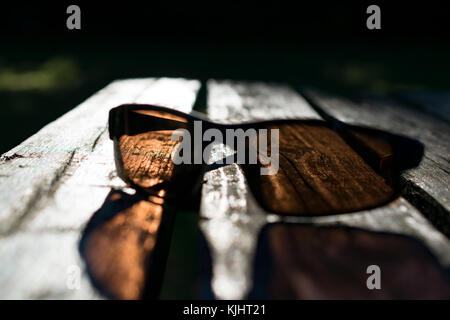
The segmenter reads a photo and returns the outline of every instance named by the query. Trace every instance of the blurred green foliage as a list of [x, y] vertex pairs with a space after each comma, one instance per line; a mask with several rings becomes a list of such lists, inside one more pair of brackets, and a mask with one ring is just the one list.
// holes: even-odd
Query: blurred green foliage
[[14, 68], [10, 66], [0, 64], [0, 91], [53, 91], [77, 88], [81, 85], [81, 74], [78, 66], [74, 60], [68, 57], [60, 57], [51, 57], [49, 60], [39, 64], [20, 68]]

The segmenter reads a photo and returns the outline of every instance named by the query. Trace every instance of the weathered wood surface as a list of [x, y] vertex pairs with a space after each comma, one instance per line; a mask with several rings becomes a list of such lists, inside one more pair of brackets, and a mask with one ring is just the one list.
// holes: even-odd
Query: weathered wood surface
[[[172, 203], [184, 203], [182, 197], [187, 195], [189, 181], [200, 182], [202, 178], [201, 166], [175, 165], [171, 159], [172, 153], [181, 141], [172, 141], [171, 137], [174, 131], [163, 125], [155, 126], [155, 121], [141, 123], [131, 116], [138, 114], [150, 119], [159, 119], [184, 120], [163, 112], [151, 111], [143, 107], [126, 114], [114, 112], [109, 124], [121, 123], [128, 129], [123, 132], [115, 132], [114, 127], [109, 129], [110, 135], [113, 139], [118, 177], [139, 191], [132, 195], [117, 191], [111, 192], [100, 209], [96, 211], [83, 233], [80, 248], [81, 255], [86, 263], [86, 268], [93, 281], [101, 291], [109, 297], [116, 299], [154, 299], [159, 296], [163, 281], [176, 212], [168, 203], [176, 196]], [[174, 122], [174, 129], [179, 128], [180, 122]]]
[[439, 92], [417, 91], [411, 92], [401, 92], [395, 95], [399, 97], [409, 103], [435, 115], [440, 119], [444, 119], [448, 122], [450, 122], [450, 92]]
[[[100, 91], [81, 105], [47, 126], [0, 158], [0, 242], [0, 259], [3, 263], [0, 273], [0, 298], [33, 299], [37, 298], [76, 299], [101, 298], [83, 270], [83, 262], [79, 255], [78, 248], [81, 232], [92, 214], [101, 207], [111, 189], [122, 189], [126, 186], [116, 175], [112, 144], [107, 135], [107, 122], [108, 112], [111, 108], [124, 103], [149, 103], [167, 105], [189, 113], [193, 105], [201, 83], [192, 80], [160, 78], [162, 79], [143, 79], [116, 81]], [[76, 268], [81, 268], [81, 282], [78, 290], [70, 290], [67, 285], [73, 275], [76, 277]]]
[[[112, 145], [107, 136], [107, 114], [109, 109], [120, 104], [133, 102], [161, 104], [190, 112], [201, 84], [197, 81], [178, 79], [137, 79], [114, 82], [81, 105], [45, 128], [0, 158], [0, 260], [15, 263], [4, 263], [0, 273], [0, 298], [34, 299], [39, 298], [72, 299], [104, 298], [94, 287], [84, 270], [84, 263], [78, 251], [82, 232], [89, 219], [107, 200], [118, 192], [122, 198], [132, 193], [116, 175]], [[240, 165], [231, 164], [206, 172], [202, 191], [200, 227], [206, 237], [212, 256], [213, 278], [212, 287], [217, 298], [245, 298], [253, 287], [253, 261], [260, 231], [265, 225], [282, 222], [300, 227], [309, 225], [333, 228], [357, 228], [368, 234], [375, 232], [409, 236], [424, 244], [439, 260], [440, 264], [450, 267], [450, 245], [448, 239], [431, 225], [414, 206], [401, 197], [385, 206], [352, 214], [315, 217], [288, 217], [263, 211], [253, 196]], [[147, 267], [143, 261], [151, 250], [155, 240], [153, 230], [160, 221], [155, 210], [131, 211], [117, 215], [104, 226], [104, 232], [97, 233], [90, 241], [93, 245], [86, 254], [94, 261], [102, 260], [97, 271], [98, 278], [116, 276], [109, 290], [119, 289], [117, 297], [131, 298], [140, 296]], [[298, 94], [288, 86], [257, 83], [242, 83], [209, 81], [208, 115], [213, 119], [222, 122], [235, 122], [281, 118], [322, 120], [321, 116]], [[117, 239], [123, 228], [134, 229], [128, 234], [132, 250], [116, 242], [118, 251], [107, 251], [110, 240]], [[72, 279], [74, 267], [81, 268], [81, 281], [79, 290], [70, 290], [66, 283]], [[211, 163], [231, 153], [223, 145], [217, 145], [213, 151]], [[115, 265], [109, 269], [105, 268], [105, 260]], [[341, 106], [344, 111], [349, 108], [346, 102]], [[317, 255], [318, 260], [331, 257]], [[358, 115], [353, 117], [355, 121], [362, 117]], [[403, 121], [409, 118], [397, 116]], [[102, 251], [103, 256], [96, 253]]]
[[449, 165], [450, 147], [449, 141], [450, 137], [450, 126], [445, 122], [440, 120], [434, 116], [405, 106], [391, 99], [378, 97], [364, 97], [361, 102], [357, 103], [336, 95], [326, 94], [313, 89], [303, 90], [308, 98], [328, 116], [349, 124], [364, 125], [411, 137], [417, 139], [425, 145], [425, 151], [424, 156], [419, 166], [403, 173], [403, 192], [405, 197], [417, 207], [421, 209], [440, 230], [450, 236], [450, 194], [449, 190], [450, 180], [450, 169]]
[[[231, 164], [206, 173], [202, 194], [201, 215], [206, 219], [200, 224], [210, 246], [213, 266], [213, 280], [212, 285], [214, 293], [218, 298], [245, 298], [252, 288], [253, 262], [259, 232], [264, 225], [277, 222], [298, 223], [355, 227], [365, 230], [390, 233], [410, 236], [421, 241], [436, 255], [441, 263], [446, 266], [450, 266], [450, 244], [446, 237], [434, 228], [415, 207], [401, 197], [385, 206], [370, 210], [350, 214], [319, 217], [287, 217], [265, 212], [261, 208], [252, 195], [242, 170], [237, 164]], [[322, 119], [300, 95], [286, 86], [270, 85], [259, 83], [242, 83], [209, 81], [208, 86], [208, 115], [215, 120], [225, 122], [233, 122], [245, 120], [263, 120], [279, 118]], [[230, 151], [219, 147], [213, 153], [214, 160]]]
[[[224, 299], [243, 299], [252, 288], [252, 259], [256, 247], [258, 234], [261, 228], [266, 222], [266, 216], [257, 204], [250, 192], [242, 170], [238, 164], [231, 164], [205, 173], [200, 213], [205, 220], [201, 221], [200, 226], [208, 242], [211, 251], [213, 272], [212, 287], [217, 298]], [[310, 108], [304, 99], [285, 86], [272, 86], [259, 83], [252, 84], [209, 81], [208, 86], [207, 114], [212, 120], [227, 123], [237, 123], [242, 121], [263, 120], [275, 118], [298, 118], [318, 120], [320, 116]], [[233, 153], [223, 145], [219, 145], [212, 151], [211, 162], [216, 161]]]

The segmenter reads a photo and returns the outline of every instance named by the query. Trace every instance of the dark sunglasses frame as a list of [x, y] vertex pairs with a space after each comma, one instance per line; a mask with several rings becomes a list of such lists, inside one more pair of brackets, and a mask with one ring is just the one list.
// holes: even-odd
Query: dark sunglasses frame
[[[217, 129], [224, 134], [227, 129], [247, 129], [252, 128], [256, 129], [285, 124], [299, 123], [324, 126], [336, 132], [377, 172], [383, 175], [382, 168], [387, 162], [389, 166], [389, 175], [395, 177], [399, 176], [400, 171], [417, 166], [420, 162], [423, 154], [423, 145], [416, 140], [406, 137], [370, 128], [348, 125], [342, 122], [336, 121], [289, 119], [281, 119], [236, 123], [215, 123], [203, 115], [194, 111], [189, 114], [170, 108], [155, 105], [141, 104], [124, 104], [109, 110], [109, 136], [114, 142], [116, 166], [119, 172], [119, 176], [133, 187], [137, 189], [141, 189], [139, 185], [135, 185], [121, 172], [123, 167], [118, 140], [122, 135], [134, 135], [151, 131], [185, 129], [193, 133], [194, 121], [201, 121], [203, 131], [212, 128]], [[388, 142], [392, 147], [392, 154], [381, 160], [379, 154], [356, 136], [355, 132], [376, 136]], [[192, 191], [197, 194], [207, 165], [201, 164], [198, 171], [199, 177]], [[161, 114], [169, 114], [169, 118], [160, 117], [138, 112], [139, 111], [155, 111]], [[387, 182], [397, 189], [399, 182], [393, 179]], [[182, 121], [174, 120], [174, 118], [184, 119]]]

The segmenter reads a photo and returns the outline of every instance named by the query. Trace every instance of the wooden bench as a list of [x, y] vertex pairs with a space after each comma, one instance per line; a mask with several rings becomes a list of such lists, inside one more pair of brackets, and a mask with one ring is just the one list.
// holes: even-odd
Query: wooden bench
[[[155, 204], [147, 205], [148, 199], [135, 199], [132, 192], [116, 174], [112, 144], [107, 135], [107, 116], [111, 108], [124, 103], [145, 103], [169, 106], [187, 113], [206, 102], [208, 116], [216, 121], [237, 122], [248, 120], [291, 119], [339, 120], [347, 123], [364, 125], [417, 138], [425, 145], [425, 157], [419, 166], [402, 174], [402, 196], [384, 206], [356, 213], [319, 217], [287, 217], [265, 212], [251, 193], [240, 164], [231, 164], [208, 171], [205, 175], [201, 195], [198, 226], [206, 243], [212, 277], [204, 277], [213, 297], [221, 299], [268, 298], [310, 298], [355, 297], [375, 298], [398, 297], [389, 292], [383, 295], [365, 288], [366, 270], [344, 269], [344, 274], [360, 273], [364, 281], [359, 289], [346, 286], [345, 277], [340, 277], [322, 266], [341, 268], [341, 262], [331, 251], [369, 263], [372, 250], [383, 250], [391, 256], [397, 254], [400, 261], [394, 268], [419, 260], [417, 271], [428, 270], [432, 279], [440, 279], [439, 272], [450, 265], [449, 179], [449, 127], [446, 118], [427, 113], [427, 108], [440, 100], [430, 94], [400, 95], [393, 98], [377, 97], [363, 97], [355, 101], [309, 88], [294, 88], [278, 84], [210, 80], [201, 90], [201, 83], [195, 80], [160, 78], [115, 81], [64, 116], [48, 125], [0, 158], [0, 259], [3, 263], [0, 279], [0, 299], [85, 299], [158, 297], [166, 263], [153, 260], [165, 260], [166, 252], [152, 258], [155, 241], [170, 243], [170, 223], [166, 224], [165, 238], [160, 237], [161, 216], [155, 216]], [[91, 217], [100, 211], [109, 223], [106, 233], [86, 241], [86, 226], [97, 222]], [[107, 232], [123, 235], [125, 241], [110, 244]], [[229, 151], [218, 145], [212, 152], [212, 160]], [[98, 250], [107, 250], [109, 245], [114, 251], [102, 256], [96, 260]], [[444, 294], [447, 287], [429, 288], [424, 284], [424, 293], [432, 289]], [[88, 252], [84, 246], [88, 242], [102, 245]], [[268, 289], [274, 282], [279, 284], [275, 289]], [[109, 216], [114, 209], [122, 214]], [[302, 262], [302, 253], [311, 259]], [[208, 294], [198, 294], [198, 298], [207, 298]], [[119, 206], [116, 210], [105, 204]]]

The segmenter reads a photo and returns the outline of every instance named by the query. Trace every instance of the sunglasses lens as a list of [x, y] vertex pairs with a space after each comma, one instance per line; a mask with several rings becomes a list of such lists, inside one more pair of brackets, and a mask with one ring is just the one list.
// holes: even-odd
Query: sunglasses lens
[[[324, 125], [308, 122], [295, 121], [286, 124], [267, 126], [269, 136], [272, 129], [279, 129], [279, 136], [278, 171], [272, 175], [261, 175], [260, 167], [252, 166], [247, 171], [247, 176], [252, 192], [267, 211], [287, 215], [300, 215], [307, 216], [324, 215], [358, 211], [378, 206], [392, 200], [395, 194], [393, 188], [355, 151], [346, 142], [339, 134]], [[269, 143], [267, 149], [272, 161], [277, 160], [272, 153], [273, 146]], [[267, 167], [273, 164], [259, 166]], [[370, 140], [369, 136], [364, 138]], [[377, 138], [373, 141], [378, 142]]]
[[173, 179], [174, 173], [174, 165], [170, 158], [171, 153], [176, 146], [177, 142], [170, 140], [172, 131], [166, 130], [159, 130], [139, 134], [131, 136], [127, 135], [122, 135], [119, 139], [119, 146], [122, 157], [123, 165], [123, 169], [127, 177], [134, 184], [144, 188], [149, 188], [162, 187]]
[[[249, 139], [245, 144], [246, 156], [250, 159], [256, 150], [258, 165], [243, 165], [252, 193], [266, 211], [284, 215], [312, 216], [337, 214], [359, 211], [377, 207], [387, 203], [398, 195], [397, 188], [399, 161], [404, 158], [397, 155], [407, 153], [407, 158], [418, 159], [420, 153], [417, 148], [399, 148], [404, 142], [385, 134], [356, 127], [343, 128], [336, 132], [323, 122], [294, 120], [257, 126], [266, 130], [257, 130], [257, 139]], [[155, 195], [164, 196], [172, 195], [178, 198], [197, 191], [203, 176], [205, 165], [193, 161], [194, 155], [205, 150], [205, 141], [200, 150], [193, 150], [194, 143], [190, 146], [187, 162], [184, 151], [185, 143], [182, 148], [183, 132], [194, 133], [195, 122], [179, 113], [153, 108], [133, 108], [123, 110], [110, 117], [110, 131], [115, 142], [116, 161], [119, 176], [132, 186], [137, 187]], [[173, 155], [179, 155], [182, 149], [182, 164], [173, 163]], [[410, 141], [406, 145], [411, 146], [416, 145]]]
[[194, 182], [198, 181], [200, 166], [185, 164], [176, 165], [172, 160], [172, 155], [181, 143], [183, 138], [181, 129], [186, 128], [188, 121], [185, 117], [168, 112], [142, 109], [138, 110], [127, 110], [127, 115], [118, 121], [125, 121], [123, 133], [117, 136], [115, 146], [116, 160], [119, 176], [133, 186], [144, 190], [149, 193], [164, 197], [174, 193], [189, 190]]

